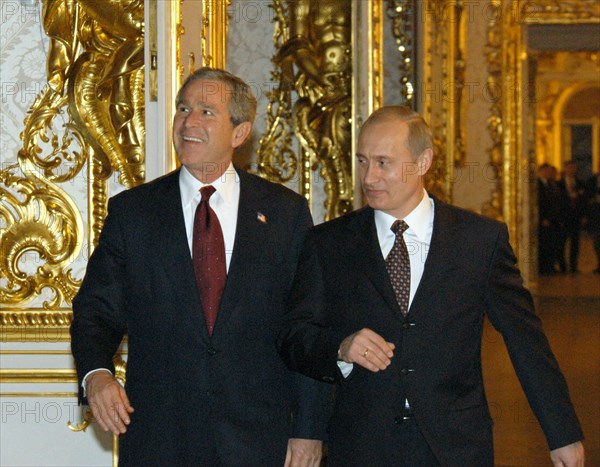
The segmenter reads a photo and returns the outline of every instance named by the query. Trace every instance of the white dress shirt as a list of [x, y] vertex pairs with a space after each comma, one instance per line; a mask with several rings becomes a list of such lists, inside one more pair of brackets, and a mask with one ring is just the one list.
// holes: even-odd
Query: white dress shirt
[[[409, 310], [423, 274], [432, 236], [434, 215], [434, 202], [428, 195], [423, 189], [423, 197], [419, 204], [403, 219], [409, 227], [402, 235], [406, 244], [409, 256], [411, 277], [408, 309]], [[395, 235], [391, 230], [391, 226], [398, 219], [382, 211], [376, 209], [374, 215], [380, 249], [384, 258], [391, 252], [395, 239]], [[353, 364], [338, 360], [338, 365], [344, 377], [348, 377], [353, 368]]]
[[[411, 279], [410, 284], [409, 305], [409, 310], [413, 300], [415, 293], [420, 283], [428, 253], [432, 235], [434, 211], [433, 207], [434, 202], [424, 190], [422, 200], [416, 208], [412, 211], [403, 219], [409, 227], [403, 234], [409, 255]], [[374, 215], [379, 243], [383, 257], [386, 258], [391, 250], [395, 240], [395, 235], [391, 230], [391, 226], [398, 219], [382, 211], [376, 210]]]
[[226, 255], [226, 267], [228, 272], [232, 255], [236, 231], [240, 194], [240, 185], [239, 177], [231, 163], [224, 174], [216, 180], [209, 184], [204, 184], [191, 175], [185, 167], [181, 167], [179, 182], [184, 219], [190, 253], [192, 255], [193, 228], [195, 213], [197, 207], [201, 199], [200, 189], [205, 186], [211, 185], [217, 190], [209, 199], [210, 207], [215, 211], [223, 232]]

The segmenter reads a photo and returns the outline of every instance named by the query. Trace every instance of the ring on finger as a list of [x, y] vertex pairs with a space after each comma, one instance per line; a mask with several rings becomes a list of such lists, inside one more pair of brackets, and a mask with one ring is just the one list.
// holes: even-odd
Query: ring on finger
[[368, 355], [370, 349], [367, 347], [363, 353], [363, 357], [366, 358]]

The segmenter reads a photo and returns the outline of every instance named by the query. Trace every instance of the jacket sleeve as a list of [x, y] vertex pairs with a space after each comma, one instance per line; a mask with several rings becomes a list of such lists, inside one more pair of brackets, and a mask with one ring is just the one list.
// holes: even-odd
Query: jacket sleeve
[[[111, 200], [107, 217], [98, 244], [89, 261], [82, 285], [73, 302], [73, 319], [70, 330], [72, 351], [76, 365], [80, 387], [82, 379], [89, 371], [99, 368], [107, 368], [114, 372], [113, 358], [126, 330], [124, 315], [125, 256], [123, 234], [118, 215], [120, 208]], [[80, 389], [80, 401], [83, 401], [81, 393]]]
[[[293, 390], [295, 391], [293, 415], [293, 425], [291, 437], [296, 438], [324, 440], [326, 436], [326, 431], [329, 418], [331, 412], [333, 399], [332, 386], [315, 380], [305, 375], [296, 372], [291, 368]], [[306, 233], [312, 224], [311, 216], [304, 202], [295, 227], [294, 242], [294, 257], [297, 262], [305, 239]], [[298, 269], [300, 265], [296, 263], [295, 276], [298, 276]]]
[[492, 324], [502, 335], [515, 370], [529, 403], [539, 422], [546, 436], [550, 449], [561, 447], [583, 439], [582, 431], [569, 396], [567, 384], [543, 331], [541, 322], [535, 313], [532, 297], [523, 285], [522, 279], [516, 265], [516, 258], [509, 243], [507, 227], [503, 224], [496, 240], [496, 245], [489, 272], [488, 303], [488, 315]]
[[286, 314], [285, 324], [278, 337], [278, 349], [282, 358], [290, 368], [317, 380], [329, 383], [339, 382], [344, 379], [337, 364], [337, 351], [341, 342], [347, 336], [334, 332], [330, 325], [329, 309], [321, 264], [322, 259], [314, 230], [308, 234], [299, 260]]

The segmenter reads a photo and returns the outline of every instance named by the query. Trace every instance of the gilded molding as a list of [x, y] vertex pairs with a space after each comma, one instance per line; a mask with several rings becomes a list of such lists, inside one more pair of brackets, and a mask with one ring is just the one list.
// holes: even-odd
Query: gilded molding
[[202, 32], [201, 36], [203, 56], [203, 64], [207, 66], [226, 69], [226, 52], [228, 23], [227, 8], [230, 4], [232, 0], [203, 0], [203, 9]]
[[465, 63], [465, 46], [466, 22], [463, 16], [464, 5], [462, 0], [425, 0], [420, 2], [423, 31], [421, 36], [423, 47], [423, 71], [422, 88], [417, 90], [424, 104], [422, 112], [432, 128], [434, 136], [435, 155], [434, 164], [426, 181], [426, 188], [441, 199], [448, 201], [452, 200], [452, 192], [454, 167], [463, 165], [465, 157], [465, 137], [466, 105], [464, 101]]
[[53, 398], [78, 398], [78, 392], [0, 392], [0, 398], [21, 398], [19, 397], [28, 398], [46, 398], [44, 397]]
[[176, 22], [174, 34], [175, 36], [175, 46], [176, 70], [175, 89], [179, 89], [183, 81], [185, 68], [183, 64], [183, 57], [181, 56], [182, 46], [181, 47], [182, 36], [187, 32], [183, 23], [182, 7], [185, 0], [170, 1], [172, 12], [172, 17], [176, 18]]
[[383, 13], [383, 0], [371, 0], [369, 3], [369, 46], [371, 63], [369, 69], [369, 108], [371, 112], [381, 107], [384, 103], [383, 62], [383, 24], [384, 20]]
[[[267, 131], [259, 142], [257, 171], [261, 176], [280, 183], [288, 182], [298, 174], [301, 194], [310, 201], [312, 196], [313, 172], [317, 170], [324, 181], [326, 219], [332, 219], [353, 209], [354, 188], [351, 151], [352, 71], [351, 10], [345, 0], [273, 0], [275, 18], [274, 42], [276, 49], [273, 78], [279, 85], [270, 93], [267, 111]], [[299, 145], [298, 154], [294, 151], [294, 136]]]
[[[3, 334], [20, 327], [34, 331], [40, 328], [52, 329], [69, 326], [70, 316], [61, 310], [72, 301], [80, 282], [72, 276], [71, 265], [86, 243], [95, 244], [106, 213], [107, 179], [114, 172], [118, 173], [119, 182], [128, 188], [144, 181], [144, 129], [143, 0], [110, 0], [100, 3], [95, 0], [44, 0], [42, 10], [42, 24], [49, 38], [47, 84], [32, 104], [21, 134], [23, 145], [17, 156], [17, 163], [2, 169], [0, 173], [0, 216], [3, 226], [0, 230], [0, 278], [4, 279], [0, 291], [0, 302], [3, 306], [0, 318]], [[86, 239], [80, 209], [59, 184], [73, 181], [88, 163], [89, 234]], [[50, 297], [42, 303], [44, 312], [26, 306], [46, 291]], [[25, 272], [22, 268], [23, 262], [36, 263], [35, 272]]]
[[399, 74], [400, 94], [402, 98], [402, 104], [415, 108], [414, 92], [415, 94], [415, 77], [416, 55], [415, 41], [417, 32], [416, 25], [417, 6], [414, 0], [387, 0], [386, 9], [386, 13], [391, 22], [391, 28], [392, 34], [395, 40], [397, 51], [400, 57]]
[[9, 383], [78, 383], [77, 375], [75, 369], [49, 369], [45, 368], [9, 369], [0, 368], [0, 384]]
[[530, 24], [554, 24], [561, 23], [565, 24], [594, 23], [600, 23], [600, 3], [596, 0], [537, 0], [534, 2], [521, 0], [518, 18], [521, 23]]
[[[489, 152], [490, 160], [490, 166], [495, 175], [495, 186], [493, 190], [491, 199], [485, 202], [482, 207], [482, 214], [498, 220], [502, 220], [502, 201], [503, 185], [501, 177], [503, 155], [502, 108], [502, 102], [498, 99], [491, 99], [490, 114], [488, 118], [488, 129], [490, 133], [492, 144]], [[491, 9], [487, 32], [487, 40], [485, 48], [488, 70], [488, 80], [486, 84], [489, 95], [496, 96], [501, 92], [503, 72], [503, 44], [502, 37], [503, 33], [501, 20], [503, 13], [500, 0], [492, 0], [490, 4]]]

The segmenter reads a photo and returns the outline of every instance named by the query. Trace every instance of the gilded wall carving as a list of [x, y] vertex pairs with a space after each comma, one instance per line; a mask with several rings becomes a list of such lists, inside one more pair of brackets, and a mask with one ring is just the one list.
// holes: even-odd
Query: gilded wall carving
[[423, 51], [421, 88], [415, 91], [421, 97], [422, 107], [421, 111], [430, 124], [434, 135], [435, 155], [434, 164], [426, 181], [427, 190], [447, 201], [451, 201], [454, 168], [462, 166], [465, 160], [465, 121], [466, 103], [463, 95], [465, 91], [465, 36], [466, 26], [463, 1], [450, 0], [427, 0], [417, 3], [421, 9], [421, 41]]
[[395, 41], [395, 45], [396, 51], [399, 55], [399, 61], [397, 81], [400, 87], [400, 96], [402, 104], [410, 107], [415, 108], [415, 79], [416, 65], [417, 11], [418, 5], [415, 4], [415, 0], [387, 0], [386, 5], [386, 14], [391, 23], [390, 28]]
[[[69, 325], [68, 307], [79, 286], [79, 279], [73, 276], [72, 264], [86, 244], [95, 244], [105, 216], [109, 177], [115, 172], [121, 185], [131, 188], [144, 180], [144, 147], [143, 0], [47, 0], [42, 3], [41, 19], [43, 28], [49, 39], [47, 58], [47, 82], [29, 109], [21, 136], [22, 144], [15, 163], [1, 169], [0, 177], [0, 302], [5, 310], [0, 315], [0, 324], [4, 329], [15, 326], [58, 327]], [[88, 232], [84, 231], [85, 218], [65, 188], [83, 178], [88, 183]], [[40, 309], [28, 309], [27, 305], [43, 293], [51, 298], [44, 300]], [[23, 265], [24, 259], [33, 257], [36, 268], [26, 270]]]
[[[258, 155], [258, 172], [270, 180], [285, 183], [298, 176], [300, 182], [300, 192], [310, 201], [313, 171], [319, 169], [324, 182], [326, 219], [332, 219], [353, 209], [352, 136], [351, 123], [352, 91], [351, 9], [345, 0], [275, 0], [273, 4], [276, 24], [274, 34], [276, 50], [273, 79], [277, 84], [270, 96], [267, 112], [267, 129], [259, 144]], [[300, 144], [300, 154], [296, 154], [292, 144], [294, 136]]]

